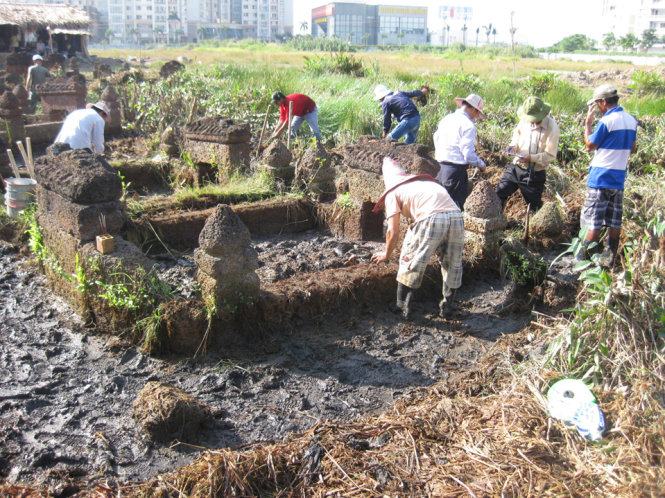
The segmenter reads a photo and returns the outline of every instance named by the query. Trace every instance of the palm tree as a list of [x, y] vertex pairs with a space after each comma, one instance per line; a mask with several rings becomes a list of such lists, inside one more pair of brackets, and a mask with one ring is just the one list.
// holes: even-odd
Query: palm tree
[[466, 46], [466, 33], [468, 29], [468, 28], [465, 22], [462, 28], [462, 45]]
[[486, 36], [486, 44], [489, 45], [490, 41], [490, 36], [492, 33], [493, 28], [493, 24], [491, 23], [487, 24], [489, 25], [483, 26]]
[[479, 26], [476, 30], [475, 46], [477, 47], [478, 45], [478, 40], [480, 31], [480, 27]]
[[493, 41], [494, 45], [496, 45], [496, 37], [497, 33], [496, 28], [494, 28], [492, 29]]
[[308, 31], [309, 27], [309, 25], [307, 21], [303, 21], [300, 25], [300, 31], [304, 33], [304, 32]]

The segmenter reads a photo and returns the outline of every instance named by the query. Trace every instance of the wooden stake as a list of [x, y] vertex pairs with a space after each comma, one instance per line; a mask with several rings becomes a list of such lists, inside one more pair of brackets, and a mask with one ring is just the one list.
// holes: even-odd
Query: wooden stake
[[31, 137], [26, 137], [26, 139], [25, 139], [28, 156], [29, 161], [31, 170], [34, 170], [34, 161], [32, 148], [31, 141]]
[[288, 131], [287, 144], [287, 148], [290, 149], [291, 137], [292, 122], [293, 106], [293, 102], [289, 100], [288, 121]]
[[21, 141], [17, 141], [16, 143], [18, 147], [26, 167], [26, 170], [31, 178], [34, 179], [34, 176], [32, 172], [30, 160], [23, 143]]
[[21, 178], [13, 153], [10, 148], [6, 150], [6, 151], [9, 158], [13, 173], [14, 173], [15, 178]]
[[529, 232], [530, 212], [530, 204], [527, 204], [526, 217], [525, 221], [524, 238], [524, 245], [528, 244], [529, 238]]
[[263, 139], [267, 125], [268, 117], [272, 106], [271, 102], [268, 106], [267, 110], [264, 117], [262, 129], [260, 134], [257, 148], [256, 153], [257, 157], [260, 153], [263, 140]]

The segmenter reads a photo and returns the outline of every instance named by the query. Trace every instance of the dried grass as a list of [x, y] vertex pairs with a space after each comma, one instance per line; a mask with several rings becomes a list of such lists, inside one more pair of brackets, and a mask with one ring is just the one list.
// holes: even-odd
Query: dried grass
[[[651, 397], [652, 385], [637, 382], [626, 394], [613, 391], [599, 393], [600, 402], [609, 417], [612, 428], [602, 443], [592, 444], [547, 417], [541, 393], [556, 376], [555, 372], [536, 368], [536, 363], [530, 362], [514, 367], [537, 344], [529, 343], [534, 331], [523, 331], [496, 344], [474, 370], [457, 374], [449, 381], [422, 391], [400, 402], [388, 413], [345, 424], [323, 423], [280, 444], [254, 445], [244, 449], [207, 452], [193, 464], [140, 485], [122, 490], [129, 496], [155, 497], [167, 494], [181, 496], [547, 496], [574, 495], [656, 496], [665, 477], [662, 461], [665, 436], [665, 415]], [[542, 336], [538, 342], [543, 343], [551, 337]]]

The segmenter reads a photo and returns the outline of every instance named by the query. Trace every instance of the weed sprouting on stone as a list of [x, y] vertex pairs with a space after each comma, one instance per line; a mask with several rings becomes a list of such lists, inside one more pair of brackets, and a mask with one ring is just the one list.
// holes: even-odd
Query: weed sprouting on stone
[[531, 287], [536, 286], [542, 283], [547, 273], [547, 264], [543, 258], [533, 253], [517, 241], [509, 241], [504, 243], [501, 249], [501, 273], [504, 277], [514, 282], [518, 287]]
[[354, 207], [354, 203], [351, 197], [349, 191], [337, 196], [335, 203], [343, 209], [350, 209]]
[[136, 322], [134, 332], [137, 337], [143, 351], [149, 354], [154, 354], [162, 351], [165, 339], [164, 334], [163, 320], [161, 307], [157, 306], [151, 314]]

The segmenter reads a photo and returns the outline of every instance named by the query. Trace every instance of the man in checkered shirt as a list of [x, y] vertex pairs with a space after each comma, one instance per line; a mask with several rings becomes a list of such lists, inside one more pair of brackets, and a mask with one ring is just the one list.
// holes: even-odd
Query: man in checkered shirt
[[382, 169], [386, 189], [374, 208], [374, 212], [380, 212], [385, 205], [385, 216], [387, 221], [386, 244], [385, 251], [374, 254], [371, 260], [376, 263], [387, 261], [395, 249], [399, 235], [400, 217], [404, 216], [411, 224], [405, 236], [401, 251], [397, 276], [398, 287], [396, 305], [405, 318], [409, 317], [413, 291], [420, 287], [427, 266], [435, 252], [440, 263], [443, 280], [443, 297], [440, 303], [440, 314], [447, 317], [452, 311], [454, 291], [461, 286], [464, 237], [464, 224], [461, 212], [444, 187], [428, 174], [417, 175], [409, 174], [390, 158], [385, 157]]
[[[620, 240], [622, 221], [623, 195], [629, 157], [636, 149], [637, 120], [618, 105], [619, 97], [617, 89], [613, 86], [608, 84], [598, 87], [594, 92], [593, 98], [587, 103], [589, 108], [585, 123], [585, 143], [588, 151], [595, 151], [589, 170], [587, 195], [581, 214], [581, 226], [586, 229], [586, 236], [581, 249], [577, 256], [577, 260], [584, 260], [591, 256], [591, 244], [598, 243], [602, 228], [608, 228], [608, 243], [602, 258], [611, 268], [615, 262]], [[592, 129], [597, 111], [602, 115], [593, 132]]]

